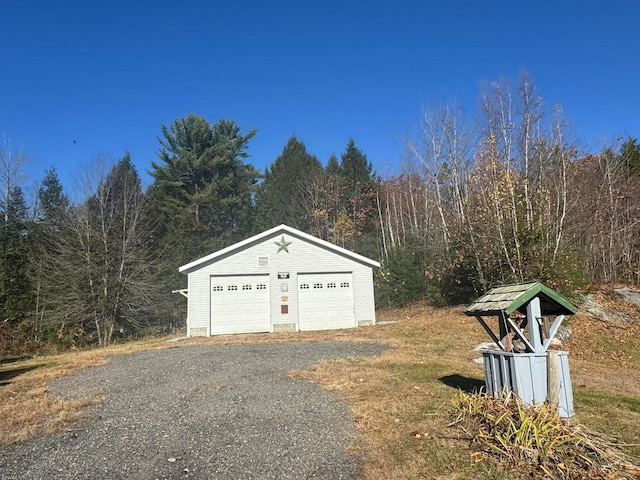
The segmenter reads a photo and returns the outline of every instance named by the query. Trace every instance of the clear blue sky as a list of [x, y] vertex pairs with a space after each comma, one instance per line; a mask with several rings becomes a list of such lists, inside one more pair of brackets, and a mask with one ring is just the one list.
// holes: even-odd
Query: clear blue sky
[[447, 1], [251, 1], [70, 1], [0, 0], [0, 132], [31, 159], [27, 167], [32, 183], [40, 180], [48, 167], [55, 166], [66, 185], [76, 170], [101, 154], [116, 160], [128, 150], [143, 177], [157, 155], [160, 126], [195, 112], [213, 122], [221, 118], [234, 119], [246, 131], [255, 126], [259, 131], [250, 144], [250, 161], [262, 171], [273, 162], [293, 133], [324, 163], [332, 153], [341, 154], [351, 136], [381, 174], [402, 161], [405, 134], [419, 123], [423, 104], [436, 105], [456, 98], [467, 111], [476, 108], [481, 84], [506, 77], [516, 82], [521, 71], [527, 70], [547, 103], [562, 103], [565, 115], [586, 150], [594, 151], [619, 136], [640, 137], [640, 3], [635, 0], [565, 2]]

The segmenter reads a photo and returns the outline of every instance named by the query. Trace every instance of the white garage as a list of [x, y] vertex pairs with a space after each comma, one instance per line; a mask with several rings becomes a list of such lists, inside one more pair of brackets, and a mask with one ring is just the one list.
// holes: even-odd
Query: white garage
[[381, 265], [377, 262], [285, 225], [281, 225], [183, 266], [178, 270], [188, 275], [188, 294], [187, 335], [191, 336], [348, 328], [376, 323], [373, 287], [373, 268]]

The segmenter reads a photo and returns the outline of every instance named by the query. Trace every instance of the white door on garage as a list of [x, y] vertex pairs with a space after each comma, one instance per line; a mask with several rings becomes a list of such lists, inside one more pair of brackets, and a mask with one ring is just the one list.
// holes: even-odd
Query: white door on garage
[[257, 276], [212, 276], [210, 285], [211, 299], [211, 335], [222, 334], [249, 333], [270, 332], [269, 303], [269, 275], [259, 275]]
[[355, 327], [352, 273], [315, 273], [313, 274], [298, 274], [298, 296], [299, 330], [319, 330]]

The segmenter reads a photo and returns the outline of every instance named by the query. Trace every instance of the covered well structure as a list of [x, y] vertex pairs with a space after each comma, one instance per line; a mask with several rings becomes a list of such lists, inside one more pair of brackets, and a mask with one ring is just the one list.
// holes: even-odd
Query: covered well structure
[[[525, 403], [532, 404], [548, 401], [558, 406], [560, 417], [570, 417], [574, 415], [572, 390], [568, 362], [568, 352], [548, 350], [565, 316], [577, 312], [577, 307], [547, 286], [538, 281], [519, 284], [495, 287], [477, 299], [465, 310], [465, 314], [475, 317], [495, 343], [498, 350], [482, 350], [487, 392], [493, 395], [515, 392]], [[497, 317], [497, 323], [489, 321], [483, 317]]]

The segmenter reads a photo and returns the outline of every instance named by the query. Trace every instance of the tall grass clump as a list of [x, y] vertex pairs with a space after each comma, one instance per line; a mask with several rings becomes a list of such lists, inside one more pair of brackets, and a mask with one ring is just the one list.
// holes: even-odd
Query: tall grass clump
[[498, 469], [509, 471], [513, 478], [588, 479], [625, 479], [640, 478], [640, 470], [635, 465], [638, 461], [613, 440], [582, 426], [560, 418], [556, 408], [546, 404], [532, 406], [524, 404], [518, 397], [510, 394], [500, 398], [484, 394], [468, 394], [461, 392], [452, 400], [454, 421], [449, 425], [460, 429], [469, 440], [473, 451], [472, 456], [475, 462], [489, 461], [495, 463]]

